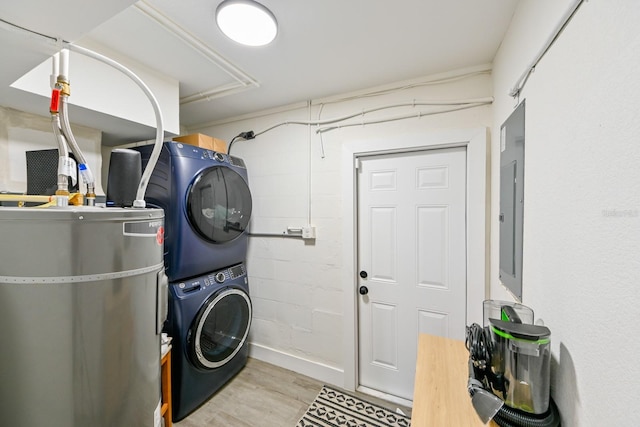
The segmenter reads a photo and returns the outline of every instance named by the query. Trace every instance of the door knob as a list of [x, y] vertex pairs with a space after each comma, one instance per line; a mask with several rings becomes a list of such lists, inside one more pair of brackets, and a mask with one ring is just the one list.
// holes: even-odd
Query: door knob
[[360, 286], [359, 289], [359, 294], [364, 295], [368, 294], [368, 288], [365, 286]]
[[364, 279], [365, 277], [366, 279], [368, 275], [366, 271], [365, 272], [364, 270], [359, 272], [359, 276]]

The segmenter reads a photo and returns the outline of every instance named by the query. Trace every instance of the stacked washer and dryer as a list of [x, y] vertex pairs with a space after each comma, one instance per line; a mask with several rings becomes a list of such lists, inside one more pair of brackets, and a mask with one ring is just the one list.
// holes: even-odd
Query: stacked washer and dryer
[[[172, 338], [172, 387], [173, 421], [181, 420], [207, 400], [245, 365], [248, 354], [248, 335], [252, 313], [245, 262], [247, 250], [247, 229], [252, 209], [252, 200], [247, 181], [247, 171], [242, 159], [190, 145], [172, 141], [165, 144], [148, 185], [145, 199], [148, 205], [165, 209], [165, 247], [164, 258], [169, 284], [169, 311], [165, 329]], [[144, 168], [151, 153], [152, 146], [136, 147], [141, 154]]]

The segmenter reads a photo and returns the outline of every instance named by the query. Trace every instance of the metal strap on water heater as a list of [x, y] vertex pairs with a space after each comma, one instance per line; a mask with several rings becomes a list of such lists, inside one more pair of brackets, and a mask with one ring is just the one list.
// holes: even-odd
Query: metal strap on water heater
[[71, 283], [92, 282], [97, 281], [118, 279], [128, 277], [146, 274], [164, 268], [164, 262], [152, 266], [117, 272], [103, 273], [86, 275], [70, 276], [63, 276], [31, 277], [5, 276], [0, 276], [0, 283], [25, 284], [46, 284]]

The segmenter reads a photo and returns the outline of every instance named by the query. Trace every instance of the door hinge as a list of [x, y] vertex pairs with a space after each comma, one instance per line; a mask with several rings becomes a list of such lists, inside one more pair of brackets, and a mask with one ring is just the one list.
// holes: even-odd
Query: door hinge
[[360, 166], [360, 159], [356, 157], [354, 160], [354, 168], [357, 170], [359, 170]]

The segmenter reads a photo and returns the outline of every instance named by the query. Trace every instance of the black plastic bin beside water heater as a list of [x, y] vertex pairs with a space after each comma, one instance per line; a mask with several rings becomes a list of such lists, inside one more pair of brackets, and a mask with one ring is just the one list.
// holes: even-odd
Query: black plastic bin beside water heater
[[136, 194], [141, 177], [142, 164], [140, 152], [134, 150], [119, 148], [112, 150], [110, 157], [106, 199], [106, 207], [131, 207], [136, 198]]
[[486, 300], [483, 305], [484, 325], [473, 324], [467, 327], [466, 347], [469, 351], [469, 374], [468, 389], [473, 406], [481, 420], [485, 423], [492, 419], [501, 427], [560, 427], [560, 418], [557, 407], [550, 396], [550, 332], [547, 327], [533, 324], [534, 316], [532, 309], [521, 304], [492, 300]]

